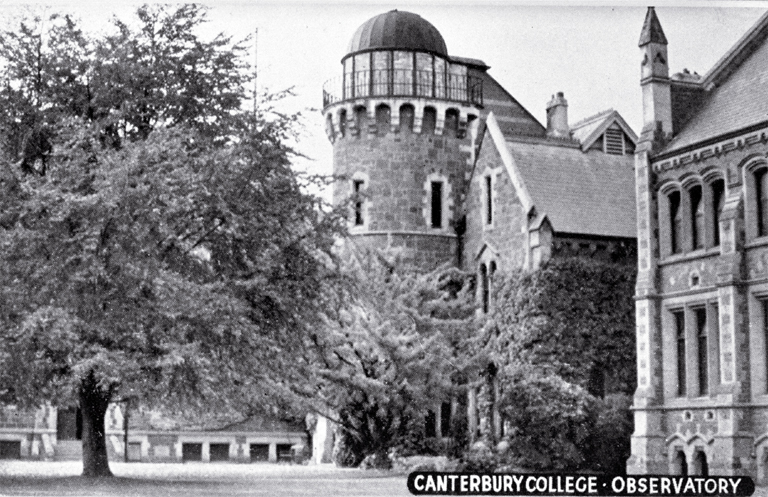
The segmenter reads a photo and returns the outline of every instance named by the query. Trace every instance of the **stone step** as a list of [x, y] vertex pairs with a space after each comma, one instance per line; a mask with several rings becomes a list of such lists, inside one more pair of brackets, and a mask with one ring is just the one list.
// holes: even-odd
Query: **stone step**
[[55, 448], [55, 460], [82, 460], [82, 441], [78, 440], [66, 440], [64, 441], [58, 441]]

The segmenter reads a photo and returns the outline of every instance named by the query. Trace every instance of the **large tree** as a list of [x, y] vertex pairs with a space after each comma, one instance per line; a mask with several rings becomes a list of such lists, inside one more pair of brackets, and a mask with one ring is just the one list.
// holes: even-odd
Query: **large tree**
[[[357, 466], [367, 455], [372, 457], [371, 464], [380, 467], [390, 465], [389, 453], [393, 448], [406, 452], [425, 450], [429, 433], [424, 429], [429, 410], [439, 416], [441, 403], [455, 401], [464, 396], [465, 380], [474, 363], [468, 349], [476, 328], [474, 298], [470, 276], [453, 267], [442, 267], [429, 272], [417, 271], [400, 262], [390, 253], [366, 253], [346, 254], [344, 293], [336, 294], [337, 299], [326, 299], [324, 318], [320, 332], [309, 336], [293, 374], [304, 381], [286, 380], [290, 393], [301, 401], [306, 408], [326, 416], [337, 423], [341, 452], [335, 455], [337, 464]], [[465, 439], [461, 429], [452, 422], [451, 434], [456, 441]]]
[[[342, 228], [335, 215], [324, 213], [319, 199], [305, 193], [290, 163], [292, 151], [282, 143], [293, 124], [292, 118], [239, 111], [246, 97], [236, 51], [224, 50], [221, 38], [205, 44], [193, 36], [203, 12], [194, 6], [140, 10], [138, 32], [118, 21], [119, 33], [102, 40], [87, 40], [69, 18], [53, 17], [78, 49], [59, 53], [57, 44], [26, 44], [53, 59], [74, 61], [69, 69], [87, 92], [82, 104], [74, 105], [54, 73], [68, 64], [39, 64], [41, 92], [23, 85], [34, 77], [22, 72], [8, 81], [3, 107], [22, 116], [4, 121], [5, 145], [14, 145], [14, 126], [44, 122], [44, 152], [27, 158], [22, 147], [7, 146], [0, 164], [0, 208], [0, 395], [6, 400], [31, 406], [47, 400], [56, 405], [79, 404], [83, 418], [84, 476], [109, 476], [104, 427], [108, 402], [129, 396], [142, 403], [204, 414], [215, 404], [219, 412], [247, 413], [256, 409], [307, 334], [308, 326], [319, 318], [321, 298], [332, 292], [335, 275], [332, 247]], [[21, 60], [13, 54], [25, 53], [20, 40], [34, 40], [37, 31], [21, 27], [16, 36], [2, 35], [0, 55], [8, 66]], [[145, 57], [142, 72], [130, 65], [136, 57]], [[113, 56], [95, 59], [91, 56], [101, 49]], [[208, 81], [193, 75], [195, 69], [208, 74]], [[43, 87], [51, 95], [42, 103]]]
[[209, 139], [224, 142], [230, 137], [232, 119], [241, 114], [244, 103], [253, 96], [247, 92], [253, 77], [246, 59], [248, 39], [237, 42], [222, 34], [208, 41], [198, 35], [199, 28], [207, 21], [205, 8], [192, 4], [176, 6], [142, 6], [137, 9], [135, 18], [128, 20], [112, 19], [112, 30], [97, 38], [85, 32], [71, 16], [56, 13], [23, 17], [15, 28], [0, 32], [0, 67], [4, 67], [0, 95], [0, 135], [7, 158], [20, 162], [25, 172], [45, 173], [45, 157], [49, 154], [52, 129], [63, 119], [74, 116], [97, 124], [101, 142], [117, 148], [125, 141], [144, 139], [158, 126], [171, 127], [183, 124], [207, 135]]

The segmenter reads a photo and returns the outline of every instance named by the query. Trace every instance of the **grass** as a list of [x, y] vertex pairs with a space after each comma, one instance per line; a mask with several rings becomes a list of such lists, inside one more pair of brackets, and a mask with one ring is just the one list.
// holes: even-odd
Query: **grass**
[[274, 464], [250, 464], [204, 463], [168, 464], [111, 462], [110, 466], [115, 478], [81, 478], [82, 466], [79, 461], [64, 462], [10, 461], [0, 460], [0, 496], [34, 495], [39, 496], [165, 496], [173, 497], [260, 495], [277, 496], [353, 496], [358, 497], [409, 496], [405, 476], [382, 472], [335, 468], [329, 465], [309, 466]]

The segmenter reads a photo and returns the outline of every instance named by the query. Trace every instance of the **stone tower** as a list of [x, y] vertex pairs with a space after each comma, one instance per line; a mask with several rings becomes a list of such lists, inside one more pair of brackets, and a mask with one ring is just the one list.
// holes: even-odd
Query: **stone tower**
[[482, 80], [469, 75], [469, 65], [449, 56], [443, 38], [434, 26], [416, 14], [394, 10], [369, 19], [356, 31], [342, 60], [343, 75], [325, 83], [323, 109], [329, 138], [333, 145], [334, 174], [340, 177], [334, 188], [334, 204], [347, 206], [352, 243], [363, 249], [399, 248], [406, 262], [422, 268], [430, 268], [444, 262], [457, 263], [462, 231], [462, 215], [460, 211], [473, 159], [475, 130], [482, 103]]
[[672, 132], [671, 95], [667, 49], [667, 41], [660, 22], [653, 7], [648, 9], [638, 45], [641, 51], [642, 60], [641, 65], [641, 82], [644, 117], [643, 121], [645, 126], [652, 125], [665, 136], [670, 136]]

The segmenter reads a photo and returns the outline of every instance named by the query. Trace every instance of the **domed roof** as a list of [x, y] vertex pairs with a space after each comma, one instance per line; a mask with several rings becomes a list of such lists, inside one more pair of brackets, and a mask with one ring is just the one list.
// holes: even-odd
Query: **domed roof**
[[416, 14], [404, 11], [392, 10], [369, 19], [357, 29], [349, 44], [347, 55], [361, 51], [380, 49], [400, 49], [435, 53], [447, 57], [447, 50], [444, 39], [439, 32], [433, 25]]

